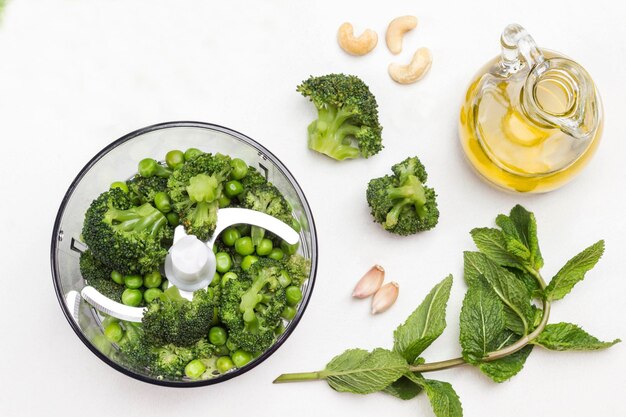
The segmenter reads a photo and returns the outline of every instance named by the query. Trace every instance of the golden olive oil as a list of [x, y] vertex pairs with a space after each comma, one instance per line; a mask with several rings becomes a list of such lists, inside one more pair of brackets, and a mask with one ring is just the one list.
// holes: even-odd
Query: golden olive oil
[[[467, 158], [472, 166], [484, 179], [501, 188], [514, 191], [539, 193], [553, 190], [565, 184], [587, 164], [598, 145], [603, 122], [589, 119], [601, 113], [601, 104], [594, 85], [590, 85], [593, 97], [588, 97], [589, 89], [583, 90], [568, 70], [554, 66], [546, 70], [529, 85], [525, 73], [501, 76], [500, 58], [496, 58], [485, 66], [471, 83], [464, 100], [460, 116], [460, 139]], [[537, 118], [536, 113], [546, 114], [566, 123], [582, 115], [581, 125], [594, 123], [591, 131], [582, 138], [575, 138], [562, 127]], [[542, 49], [543, 56], [549, 60], [556, 54]], [[591, 111], [580, 112], [581, 105], [588, 105], [591, 99]], [[530, 100], [526, 98], [524, 89], [532, 88]]]

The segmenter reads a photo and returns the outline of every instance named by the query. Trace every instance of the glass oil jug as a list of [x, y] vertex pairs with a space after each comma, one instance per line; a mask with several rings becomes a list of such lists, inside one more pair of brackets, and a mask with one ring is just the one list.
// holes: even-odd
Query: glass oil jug
[[497, 187], [517, 192], [536, 193], [551, 191], [565, 184], [587, 164], [598, 145], [602, 130], [603, 118], [601, 98], [589, 74], [577, 63], [555, 52], [538, 48], [529, 34], [519, 25], [513, 24], [506, 27], [501, 36], [502, 53], [483, 67], [470, 84], [460, 113], [460, 139], [467, 158], [479, 175]]

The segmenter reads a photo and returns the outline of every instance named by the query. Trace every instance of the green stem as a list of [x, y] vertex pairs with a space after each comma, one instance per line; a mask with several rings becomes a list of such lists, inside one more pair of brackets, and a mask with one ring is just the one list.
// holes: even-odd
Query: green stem
[[[543, 314], [542, 319], [538, 326], [529, 334], [524, 336], [511, 345], [493, 352], [488, 353], [483, 359], [484, 362], [494, 361], [510, 355], [520, 350], [532, 342], [544, 330], [549, 318], [550, 310], [551, 306], [549, 300], [542, 300], [543, 308]], [[421, 373], [437, 371], [467, 364], [467, 362], [461, 357], [440, 361], [410, 366], [409, 371]], [[317, 372], [284, 374], [278, 377], [273, 383], [298, 382], [325, 379], [324, 371]], [[538, 272], [534, 270], [527, 271], [536, 278], [542, 290], [546, 288], [546, 283]]]
[[323, 379], [323, 375], [319, 372], [308, 372], [304, 373], [290, 373], [281, 375], [272, 382], [274, 383], [301, 382], [315, 380]]

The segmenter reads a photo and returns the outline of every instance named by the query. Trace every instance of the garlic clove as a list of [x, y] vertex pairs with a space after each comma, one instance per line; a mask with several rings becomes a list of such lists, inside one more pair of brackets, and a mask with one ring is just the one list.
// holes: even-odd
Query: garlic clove
[[366, 298], [376, 293], [380, 289], [382, 284], [383, 284], [385, 272], [383, 267], [379, 265], [375, 265], [367, 271], [359, 281], [355, 287], [352, 294], [353, 297], [361, 299]]
[[387, 310], [394, 304], [398, 297], [399, 291], [399, 286], [397, 282], [391, 282], [386, 284], [379, 289], [374, 296], [372, 300], [372, 306], [371, 313], [376, 314], [381, 313]]

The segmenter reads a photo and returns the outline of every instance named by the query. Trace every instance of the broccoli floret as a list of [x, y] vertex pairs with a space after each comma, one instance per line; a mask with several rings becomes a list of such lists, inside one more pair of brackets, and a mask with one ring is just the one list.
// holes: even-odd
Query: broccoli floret
[[168, 179], [158, 176], [146, 177], [136, 174], [131, 180], [127, 181], [127, 185], [131, 194], [131, 198], [139, 204], [137, 205], [148, 203], [153, 203], [155, 195], [160, 192], [167, 192], [167, 187]]
[[220, 302], [220, 319], [227, 328], [231, 342], [237, 347], [250, 352], [261, 352], [270, 347], [274, 341], [275, 335], [274, 331], [281, 323], [281, 314], [286, 305], [286, 298], [284, 289], [278, 284], [278, 277], [282, 268], [281, 263], [267, 258], [261, 258], [242, 276], [236, 280], [229, 280], [224, 285]]
[[185, 366], [194, 359], [207, 359], [212, 357], [217, 349], [214, 345], [210, 344], [206, 338], [202, 338], [194, 344], [188, 347], [177, 346], [173, 344], [169, 344], [162, 346], [154, 346], [145, 338], [142, 326], [137, 324], [124, 323], [125, 333], [119, 344], [122, 361], [130, 368], [147, 370], [156, 377], [178, 378], [183, 376]]
[[262, 185], [267, 183], [266, 178], [253, 167], [249, 167], [246, 176], [239, 180], [245, 191], [250, 189], [258, 185]]
[[181, 346], [191, 346], [207, 335], [213, 321], [216, 304], [215, 293], [213, 289], [195, 291], [192, 302], [185, 299], [174, 299], [166, 296], [153, 300], [147, 307], [142, 319], [145, 338], [150, 345], [159, 346], [170, 344]]
[[137, 273], [144, 274], [157, 270], [164, 261], [167, 251], [162, 245], [163, 240], [171, 237], [171, 230], [164, 215], [150, 204], [145, 204], [138, 207], [133, 206], [130, 195], [116, 188], [103, 193], [92, 202], [86, 213], [82, 233], [83, 239], [98, 260], [109, 267], [123, 274]]
[[296, 254], [289, 256], [285, 256], [282, 261], [281, 261], [285, 270], [289, 275], [291, 279], [291, 285], [301, 286], [309, 277], [311, 266], [310, 260], [309, 260], [298, 254]]
[[174, 209], [177, 213], [188, 234], [192, 234], [202, 240], [208, 240], [215, 229], [219, 205], [218, 201], [223, 191], [223, 184], [228, 178], [232, 168], [229, 163], [230, 158], [222, 155], [202, 154], [188, 162], [181, 168], [175, 171], [168, 180], [169, 193], [172, 200]]
[[393, 175], [373, 179], [369, 182], [366, 195], [368, 204], [375, 222], [380, 223], [387, 230], [393, 233], [404, 236], [431, 229], [438, 223], [439, 213], [436, 200], [436, 194], [434, 190], [424, 185], [427, 178], [426, 170], [417, 157], [411, 157], [392, 167]]
[[265, 183], [251, 188], [243, 193], [240, 199], [242, 207], [265, 213], [270, 215], [292, 226], [294, 221], [290, 207], [286, 200], [277, 188], [269, 183]]
[[380, 152], [383, 148], [381, 135], [382, 131], [378, 118], [377, 101], [367, 85], [356, 76], [340, 74], [331, 74], [323, 76], [310, 78], [297, 87], [297, 91], [312, 101], [318, 110], [318, 119], [312, 122], [308, 127], [308, 145], [310, 149], [317, 151], [337, 160], [361, 157], [367, 158]]
[[87, 284], [93, 287], [107, 297], [117, 302], [121, 302], [121, 297], [125, 287], [114, 282], [111, 278], [111, 273], [113, 269], [107, 266], [98, 260], [89, 249], [81, 254], [79, 262], [79, 265], [82, 277], [86, 280]]

